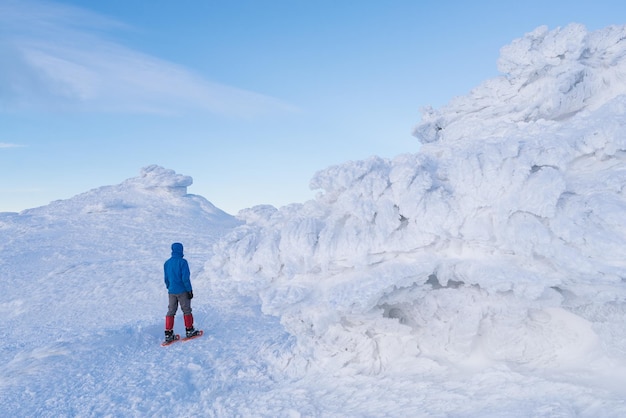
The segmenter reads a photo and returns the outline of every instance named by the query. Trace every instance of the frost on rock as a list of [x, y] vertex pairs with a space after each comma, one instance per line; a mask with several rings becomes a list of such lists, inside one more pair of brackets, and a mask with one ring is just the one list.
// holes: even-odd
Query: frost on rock
[[[264, 312], [279, 316], [287, 329], [297, 337], [306, 352], [339, 368], [351, 365], [372, 373], [397, 364], [381, 347], [395, 347], [411, 359], [421, 355], [466, 361], [480, 357], [485, 361], [509, 361], [519, 364], [543, 364], [546, 360], [521, 347], [542, 336], [553, 336], [541, 353], [564, 353], [581, 342], [565, 333], [553, 334], [555, 328], [592, 335], [583, 307], [590, 303], [626, 303], [626, 263], [622, 254], [626, 244], [626, 97], [625, 26], [589, 33], [579, 24], [551, 31], [541, 27], [502, 49], [499, 67], [506, 75], [489, 81], [437, 111], [428, 112], [414, 134], [424, 143], [418, 154], [350, 162], [320, 171], [311, 181], [311, 187], [321, 191], [315, 200], [282, 208], [258, 207], [239, 214], [246, 223], [221, 240], [207, 268], [215, 270], [214, 291], [258, 297]], [[624, 342], [613, 337], [602, 344], [617, 351]], [[509, 334], [508, 328], [520, 330], [519, 338]]]
[[613, 26], [604, 30], [590, 33], [580, 24], [571, 24], [565, 27], [549, 31], [547, 27], [540, 27], [501, 49], [498, 68], [504, 75], [486, 81], [471, 91], [468, 96], [457, 98], [440, 110], [424, 109], [421, 122], [415, 129], [414, 134], [424, 143], [442, 140], [448, 141], [505, 136], [522, 131], [539, 133], [552, 123], [564, 121], [585, 110], [594, 110], [613, 98], [626, 93], [626, 85], [624, 78], [626, 71], [626, 26]]
[[179, 196], [184, 196], [187, 192], [187, 187], [192, 185], [193, 181], [192, 177], [178, 174], [173, 170], [164, 168], [157, 165], [151, 165], [141, 169], [141, 172], [139, 177], [127, 180], [128, 184], [133, 184], [140, 188], [151, 189], [162, 189]]

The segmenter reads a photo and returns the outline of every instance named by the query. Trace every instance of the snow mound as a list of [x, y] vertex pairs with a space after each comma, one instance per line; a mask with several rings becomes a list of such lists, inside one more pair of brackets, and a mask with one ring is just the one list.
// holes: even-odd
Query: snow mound
[[625, 78], [626, 27], [612, 27], [589, 34], [580, 24], [550, 31], [542, 27], [502, 49], [499, 67], [507, 75], [487, 82], [438, 111], [426, 113], [415, 134], [424, 144], [418, 154], [350, 162], [323, 170], [312, 179], [311, 188], [322, 190], [314, 201], [277, 208], [262, 206], [242, 211], [237, 217], [246, 222], [221, 240], [206, 268], [215, 271], [212, 288], [227, 298], [237, 293], [258, 298], [265, 313], [276, 315], [299, 342], [302, 356], [331, 371], [350, 367], [368, 374], [422, 363], [424, 372], [451, 361], [459, 367], [499, 363], [557, 369], [573, 362], [592, 364], [600, 351], [618, 353], [616, 362], [625, 365], [626, 340], [618, 335], [626, 320], [612, 316], [599, 323], [590, 316], [626, 307], [626, 262], [622, 254], [626, 243], [626, 82]]
[[[209, 256], [214, 241], [240, 222], [201, 197], [182, 193], [192, 182], [191, 178], [157, 166], [143, 168], [139, 177], [129, 179], [117, 185], [100, 187], [66, 200], [56, 201], [47, 206], [26, 210], [18, 214], [0, 214], [0, 253], [12, 256], [0, 258], [0, 268], [11, 280], [2, 281], [0, 291], [9, 302], [0, 305], [0, 312], [11, 318], [18, 317], [27, 324], [37, 324], [38, 330], [52, 339], [60, 335], [80, 318], [81, 330], [98, 329], [109, 322], [112, 308], [109, 303], [93, 303], [94, 300], [125, 301], [131, 293], [133, 303], [116, 303], [115, 312], [122, 322], [153, 317], [154, 313], [163, 311], [163, 301], [153, 296], [163, 294], [162, 264], [169, 255], [171, 242], [184, 242], [189, 261], [199, 267]], [[22, 334], [20, 327], [10, 327], [4, 334], [10, 339]], [[47, 306], [52, 302], [55, 306], [54, 312], [63, 312], [62, 317], [40, 314], [51, 310]], [[21, 253], [28, 253], [29, 262], [17, 262]], [[145, 308], [138, 316], [134, 304]], [[58, 295], [53, 302], [50, 295]]]

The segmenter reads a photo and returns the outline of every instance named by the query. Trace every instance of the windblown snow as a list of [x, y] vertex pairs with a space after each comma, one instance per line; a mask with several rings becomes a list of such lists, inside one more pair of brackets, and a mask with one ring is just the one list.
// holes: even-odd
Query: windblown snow
[[[349, 162], [317, 172], [311, 181], [317, 199], [281, 208], [261, 204], [230, 217], [202, 197], [186, 193], [193, 179], [158, 166], [144, 167], [139, 177], [24, 212], [0, 214], [1, 313], [6, 322], [0, 352], [5, 360], [0, 381], [0, 406], [18, 416], [137, 416], [286, 417], [467, 417], [625, 417], [626, 411], [626, 25], [589, 32], [580, 24], [552, 30], [542, 26], [502, 48], [498, 66], [502, 76], [487, 81], [438, 110], [426, 108], [414, 132], [422, 144], [419, 153]], [[166, 302], [161, 269], [173, 241], [183, 241], [192, 272], [196, 324], [205, 330], [205, 338], [161, 348]]]

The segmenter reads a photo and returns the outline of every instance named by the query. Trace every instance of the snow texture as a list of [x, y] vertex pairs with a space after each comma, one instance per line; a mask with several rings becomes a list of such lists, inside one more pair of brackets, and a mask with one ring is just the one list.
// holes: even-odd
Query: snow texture
[[[626, 409], [626, 26], [613, 26], [593, 33], [574, 23], [551, 31], [543, 26], [502, 48], [498, 68], [504, 75], [486, 82], [438, 110], [426, 109], [414, 135], [423, 143], [419, 153], [349, 162], [320, 171], [310, 180], [317, 199], [280, 208], [256, 206], [231, 217], [200, 196], [186, 194], [193, 179], [157, 166], [144, 167], [139, 177], [21, 213], [0, 213], [0, 292], [5, 336], [0, 345], [5, 364], [0, 377], [0, 406], [18, 416], [390, 417], [622, 417]], [[173, 241], [183, 241], [192, 272], [194, 316], [206, 335], [192, 342], [161, 348], [166, 299], [161, 269]]]

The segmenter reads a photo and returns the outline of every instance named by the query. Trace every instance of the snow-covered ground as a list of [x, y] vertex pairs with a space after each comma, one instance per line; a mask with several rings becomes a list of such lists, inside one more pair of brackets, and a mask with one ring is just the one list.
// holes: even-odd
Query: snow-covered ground
[[[503, 48], [498, 65], [503, 76], [488, 81], [439, 110], [426, 109], [414, 133], [423, 144], [419, 153], [349, 162], [317, 172], [310, 185], [321, 192], [315, 200], [279, 208], [259, 206], [241, 211], [235, 218], [217, 209], [203, 197], [187, 194], [191, 178], [157, 166], [144, 167], [138, 177], [25, 212], [0, 214], [0, 310], [4, 325], [0, 353], [4, 363], [0, 377], [0, 407], [14, 416], [393, 417], [626, 417], [626, 25], [589, 33], [580, 24], [558, 29], [539, 28]], [[173, 241], [183, 241], [192, 272], [196, 324], [207, 332], [203, 338], [160, 348], [167, 301], [161, 270]]]

